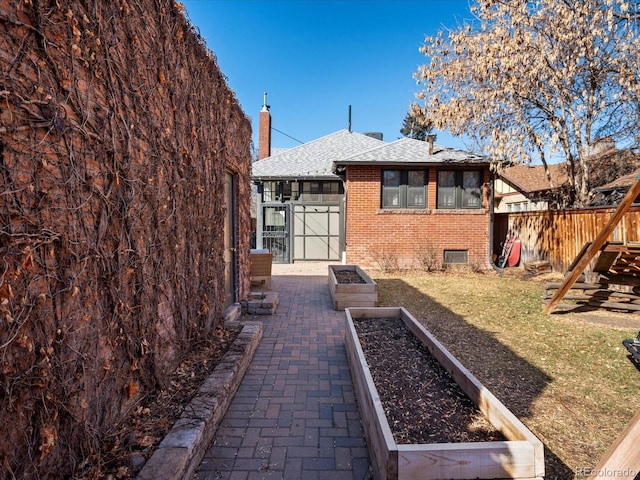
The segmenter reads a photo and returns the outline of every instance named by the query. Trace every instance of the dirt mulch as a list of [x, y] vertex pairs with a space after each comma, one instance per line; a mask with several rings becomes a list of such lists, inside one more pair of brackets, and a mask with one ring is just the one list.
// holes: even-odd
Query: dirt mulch
[[364, 279], [355, 271], [351, 270], [340, 270], [335, 272], [336, 280], [338, 284], [362, 284], [366, 283]]
[[424, 346], [406, 327], [400, 318], [354, 319], [354, 325], [396, 443], [401, 444], [419, 444], [500, 441], [506, 439], [484, 416], [473, 402]]

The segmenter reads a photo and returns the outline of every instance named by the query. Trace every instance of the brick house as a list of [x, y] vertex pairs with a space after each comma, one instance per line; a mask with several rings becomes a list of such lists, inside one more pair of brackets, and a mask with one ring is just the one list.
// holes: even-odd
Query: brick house
[[263, 107], [260, 124], [260, 159], [252, 165], [252, 178], [258, 187], [257, 247], [270, 249], [274, 254], [274, 261], [286, 263], [302, 260], [329, 260], [376, 267], [383, 263], [409, 268], [427, 257], [437, 264], [467, 264], [488, 269], [491, 256], [492, 203], [490, 199], [492, 181], [489, 158], [467, 152], [407, 138], [388, 143], [371, 135], [342, 130], [292, 149], [271, 154], [270, 137], [265, 126], [270, 124], [269, 107]]

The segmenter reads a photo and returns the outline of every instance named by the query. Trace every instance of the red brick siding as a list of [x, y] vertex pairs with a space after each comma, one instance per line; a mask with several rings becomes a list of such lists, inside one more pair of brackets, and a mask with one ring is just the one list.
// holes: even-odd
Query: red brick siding
[[[417, 259], [416, 249], [435, 249], [441, 262], [444, 255], [444, 250], [468, 250], [469, 264], [488, 268], [489, 217], [488, 212], [488, 188], [484, 188], [483, 203], [486, 209], [469, 211], [465, 210], [436, 210], [436, 168], [431, 168], [429, 172], [428, 197], [428, 210], [384, 210], [380, 209], [381, 195], [381, 168], [368, 166], [348, 166], [346, 179], [347, 189], [347, 226], [346, 237], [347, 263], [376, 267], [382, 255], [393, 255], [402, 267], [412, 267]], [[490, 180], [488, 170], [484, 174], [485, 184]]]

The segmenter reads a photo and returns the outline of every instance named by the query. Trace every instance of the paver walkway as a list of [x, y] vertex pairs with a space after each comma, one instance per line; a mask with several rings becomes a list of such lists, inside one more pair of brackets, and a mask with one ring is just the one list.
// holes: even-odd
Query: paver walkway
[[327, 284], [327, 263], [305, 263], [289, 265], [273, 265], [272, 290], [279, 293], [280, 301], [276, 314], [254, 317], [264, 323], [263, 339], [222, 423], [194, 478], [199, 480], [226, 479], [301, 479], [361, 480], [370, 478], [369, 459], [344, 346], [345, 312], [334, 311]]

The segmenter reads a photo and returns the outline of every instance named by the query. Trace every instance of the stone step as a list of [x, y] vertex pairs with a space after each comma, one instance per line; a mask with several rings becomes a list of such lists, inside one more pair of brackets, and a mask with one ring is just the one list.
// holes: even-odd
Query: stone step
[[276, 313], [279, 301], [279, 297], [277, 292], [250, 292], [248, 300], [241, 302], [242, 309], [243, 313], [261, 315], [272, 315]]

